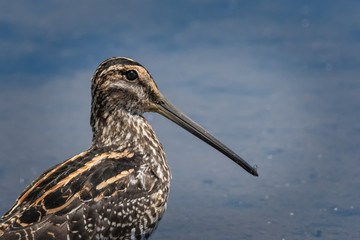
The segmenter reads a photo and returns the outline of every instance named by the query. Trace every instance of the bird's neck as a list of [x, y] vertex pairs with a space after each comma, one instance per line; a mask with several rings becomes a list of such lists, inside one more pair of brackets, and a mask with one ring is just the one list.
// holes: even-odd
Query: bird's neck
[[133, 150], [138, 150], [139, 152], [143, 152], [145, 147], [153, 148], [161, 152], [163, 151], [162, 146], [151, 126], [144, 117], [140, 115], [132, 114], [124, 110], [120, 109], [110, 113], [104, 112], [100, 117], [98, 114], [96, 121], [92, 122], [93, 134], [92, 147], [104, 147], [114, 149], [120, 149], [132, 146]]
[[130, 113], [124, 110], [117, 110], [116, 112], [97, 114], [97, 118], [92, 118], [93, 137], [92, 146], [93, 149], [100, 148], [106, 149], [106, 151], [123, 151], [124, 149], [128, 149], [135, 154], [143, 167], [150, 167], [151, 170], [160, 180], [168, 182], [171, 176], [167, 163], [164, 151], [162, 146], [151, 126], [143, 116]]

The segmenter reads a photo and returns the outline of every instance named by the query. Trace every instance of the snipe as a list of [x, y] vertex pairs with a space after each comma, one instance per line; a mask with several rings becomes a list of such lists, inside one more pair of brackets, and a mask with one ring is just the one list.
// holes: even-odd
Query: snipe
[[162, 96], [148, 71], [138, 63], [128, 58], [114, 57], [103, 62], [93, 74], [91, 90], [92, 94], [91, 123], [93, 134], [92, 146], [88, 150], [53, 167], [46, 171], [29, 185], [19, 197], [13, 207], [0, 220], [0, 240], [29, 239], [147, 239], [156, 227], [166, 208], [171, 177], [162, 146], [150, 125], [142, 115], [145, 112], [157, 112], [179, 125], [223, 153], [250, 173], [257, 176], [257, 171], [200, 126], [179, 111]]

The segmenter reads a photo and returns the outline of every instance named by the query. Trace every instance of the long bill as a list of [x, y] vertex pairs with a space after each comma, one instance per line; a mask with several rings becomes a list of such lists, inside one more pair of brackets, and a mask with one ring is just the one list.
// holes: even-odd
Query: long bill
[[159, 113], [175, 123], [188, 131], [213, 147], [228, 157], [248, 172], [254, 176], [258, 176], [257, 168], [256, 166], [252, 167], [242, 158], [235, 153], [213, 136], [211, 134], [198, 124], [181, 112], [174, 106], [169, 102], [161, 95], [161, 99], [158, 100], [156, 104], [157, 106], [153, 111]]

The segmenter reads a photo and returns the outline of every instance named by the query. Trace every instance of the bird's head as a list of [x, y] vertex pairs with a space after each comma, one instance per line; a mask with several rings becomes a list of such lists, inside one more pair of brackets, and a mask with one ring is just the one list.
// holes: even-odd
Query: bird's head
[[133, 114], [141, 114], [145, 112], [154, 110], [158, 101], [163, 98], [149, 72], [141, 65], [135, 61], [127, 58], [115, 57], [105, 61], [99, 66], [94, 74], [92, 81], [92, 90], [93, 108], [100, 108], [103, 110], [114, 111], [121, 109], [129, 112]]
[[150, 73], [141, 65], [135, 61], [127, 58], [119, 57], [115, 57], [107, 60], [100, 64], [94, 74], [92, 81], [92, 104], [91, 123], [93, 127], [96, 121], [100, 118], [106, 116], [110, 116], [117, 111], [125, 111], [131, 114], [135, 114], [140, 115], [145, 112], [156, 112], [164, 116], [215, 148], [230, 158], [250, 173], [257, 176], [257, 172], [256, 168], [251, 167], [248, 163], [228, 148], [198, 124], [181, 112], [166, 99], [160, 92]]

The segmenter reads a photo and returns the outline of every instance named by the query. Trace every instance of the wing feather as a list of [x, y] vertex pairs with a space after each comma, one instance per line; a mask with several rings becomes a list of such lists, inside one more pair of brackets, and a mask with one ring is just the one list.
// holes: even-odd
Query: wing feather
[[66, 239], [65, 233], [69, 234], [67, 223], [70, 220], [72, 229], [75, 238], [77, 227], [84, 227], [84, 216], [89, 221], [87, 228], [96, 227], [99, 215], [96, 211], [102, 210], [99, 201], [109, 197], [109, 201], [113, 197], [122, 198], [127, 189], [134, 188], [138, 190], [141, 186], [134, 181], [136, 172], [139, 170], [139, 164], [135, 155], [127, 150], [120, 152], [108, 152], [100, 154], [94, 150], [79, 155], [53, 167], [48, 170], [28, 186], [23, 193], [18, 199], [14, 206], [7, 214], [3, 216], [0, 222], [0, 239], [32, 239], [32, 235], [36, 235], [36, 239], [50, 239], [54, 236], [58, 239]]

